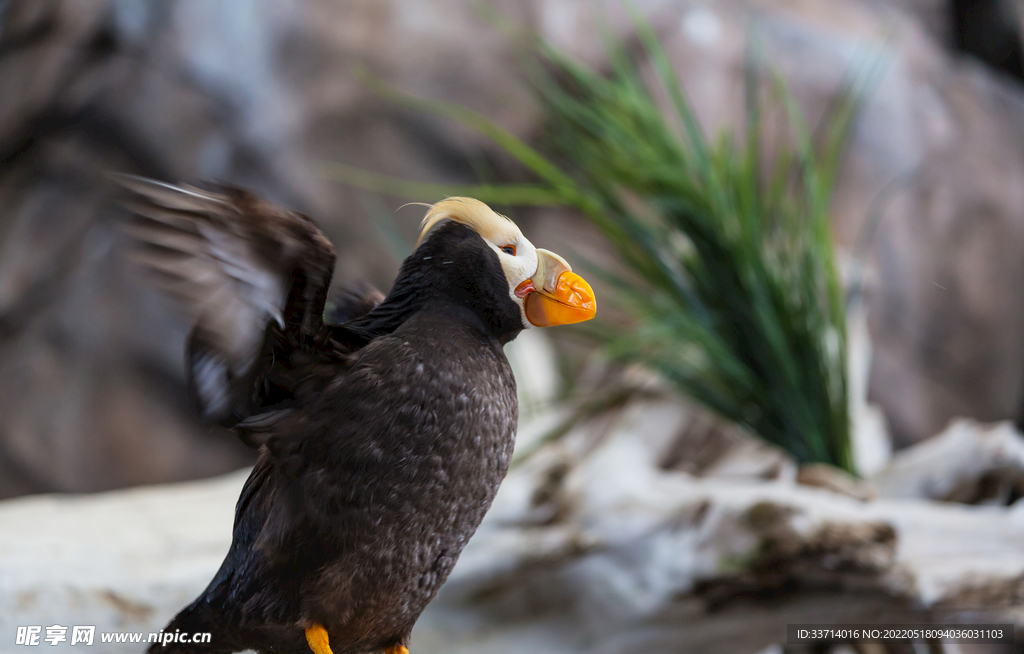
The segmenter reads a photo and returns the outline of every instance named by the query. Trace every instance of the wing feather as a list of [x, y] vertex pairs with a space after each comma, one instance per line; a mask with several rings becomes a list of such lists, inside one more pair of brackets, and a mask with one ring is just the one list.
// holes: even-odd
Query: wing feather
[[210, 420], [240, 419], [239, 406], [251, 404], [252, 378], [273, 361], [261, 361], [268, 326], [275, 323], [283, 335], [297, 342], [315, 338], [322, 325], [324, 306], [335, 260], [333, 246], [311, 220], [298, 213], [284, 210], [247, 192], [227, 186], [211, 191], [124, 175], [114, 175], [115, 180], [132, 194], [124, 203], [134, 217], [124, 230], [134, 243], [132, 259], [141, 265], [155, 285], [176, 300], [184, 315], [195, 323], [188, 354], [190, 385], [202, 415]]

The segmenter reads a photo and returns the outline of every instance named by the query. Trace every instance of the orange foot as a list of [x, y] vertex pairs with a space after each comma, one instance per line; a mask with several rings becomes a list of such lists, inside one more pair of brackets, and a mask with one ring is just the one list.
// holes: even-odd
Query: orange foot
[[329, 642], [329, 638], [327, 630], [321, 624], [315, 624], [305, 629], [305, 635], [309, 646], [315, 654], [333, 654]]
[[385, 650], [385, 654], [409, 654], [409, 651], [406, 646], [402, 645], [396, 645]]

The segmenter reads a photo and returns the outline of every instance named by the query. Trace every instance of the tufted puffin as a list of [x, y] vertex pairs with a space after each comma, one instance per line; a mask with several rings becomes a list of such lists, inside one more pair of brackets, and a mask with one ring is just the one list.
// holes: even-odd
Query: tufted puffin
[[420, 240], [386, 297], [366, 288], [348, 293], [327, 319], [325, 306], [335, 261], [334, 247], [307, 216], [277, 207], [241, 189], [219, 185], [212, 191], [117, 175], [133, 217], [124, 227], [132, 238], [134, 257], [195, 324], [185, 346], [188, 389], [203, 420], [231, 428], [260, 455], [237, 500], [231, 549], [205, 591], [166, 625], [164, 634], [211, 633], [210, 643], [173, 642], [149, 647], [150, 653], [231, 652], [248, 649], [285, 654], [406, 654], [411, 628], [449, 574], [492, 501], [512, 455], [517, 419], [516, 384], [502, 348], [525, 328], [580, 322], [596, 315], [592, 288], [557, 254], [533, 247], [513, 222], [476, 199], [453, 197], [430, 206], [422, 222]]

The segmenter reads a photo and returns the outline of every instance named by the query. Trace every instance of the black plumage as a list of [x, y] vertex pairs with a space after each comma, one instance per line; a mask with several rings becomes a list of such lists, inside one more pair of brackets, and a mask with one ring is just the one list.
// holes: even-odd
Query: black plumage
[[[554, 311], [567, 311], [590, 287], [567, 300], [568, 267], [557, 255], [536, 251], [512, 225], [477, 201], [456, 199], [434, 206], [423, 242], [403, 264], [392, 290], [385, 299], [367, 287], [340, 297], [333, 314], [340, 322], [323, 320], [334, 260], [334, 248], [307, 217], [277, 208], [244, 191], [221, 186], [214, 193], [123, 176], [118, 180], [133, 193], [130, 204], [136, 256], [196, 322], [185, 353], [190, 391], [203, 418], [233, 428], [261, 454], [237, 501], [231, 549], [207, 589], [169, 623], [164, 632], [212, 633], [209, 644], [174, 643], [150, 648], [150, 652], [230, 652], [249, 648], [264, 652], [325, 654], [327, 636], [334, 654], [403, 650], [416, 619], [436, 593], [486, 512], [506, 471], [513, 448], [517, 417], [516, 382], [501, 347], [531, 323], [555, 324], [526, 300], [535, 289], [532, 279], [515, 271], [536, 266], [535, 276], [561, 280], [540, 290]], [[519, 238], [520, 259], [506, 258], [516, 247], [489, 240]]]

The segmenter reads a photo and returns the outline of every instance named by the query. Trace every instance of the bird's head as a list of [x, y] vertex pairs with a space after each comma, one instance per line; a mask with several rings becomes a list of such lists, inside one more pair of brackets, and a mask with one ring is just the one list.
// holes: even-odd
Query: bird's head
[[[543, 327], [581, 322], [593, 318], [596, 313], [596, 302], [590, 285], [581, 277], [573, 272], [569, 264], [557, 254], [534, 246], [511, 220], [495, 212], [483, 202], [470, 198], [454, 197], [432, 204], [422, 222], [420, 239], [412, 259], [433, 262], [433, 267], [458, 266], [459, 289], [469, 283], [475, 295], [494, 295], [491, 299], [501, 306], [492, 308], [507, 315], [515, 312], [517, 330], [534, 326]], [[435, 255], [444, 256], [444, 260], [436, 261]]]

